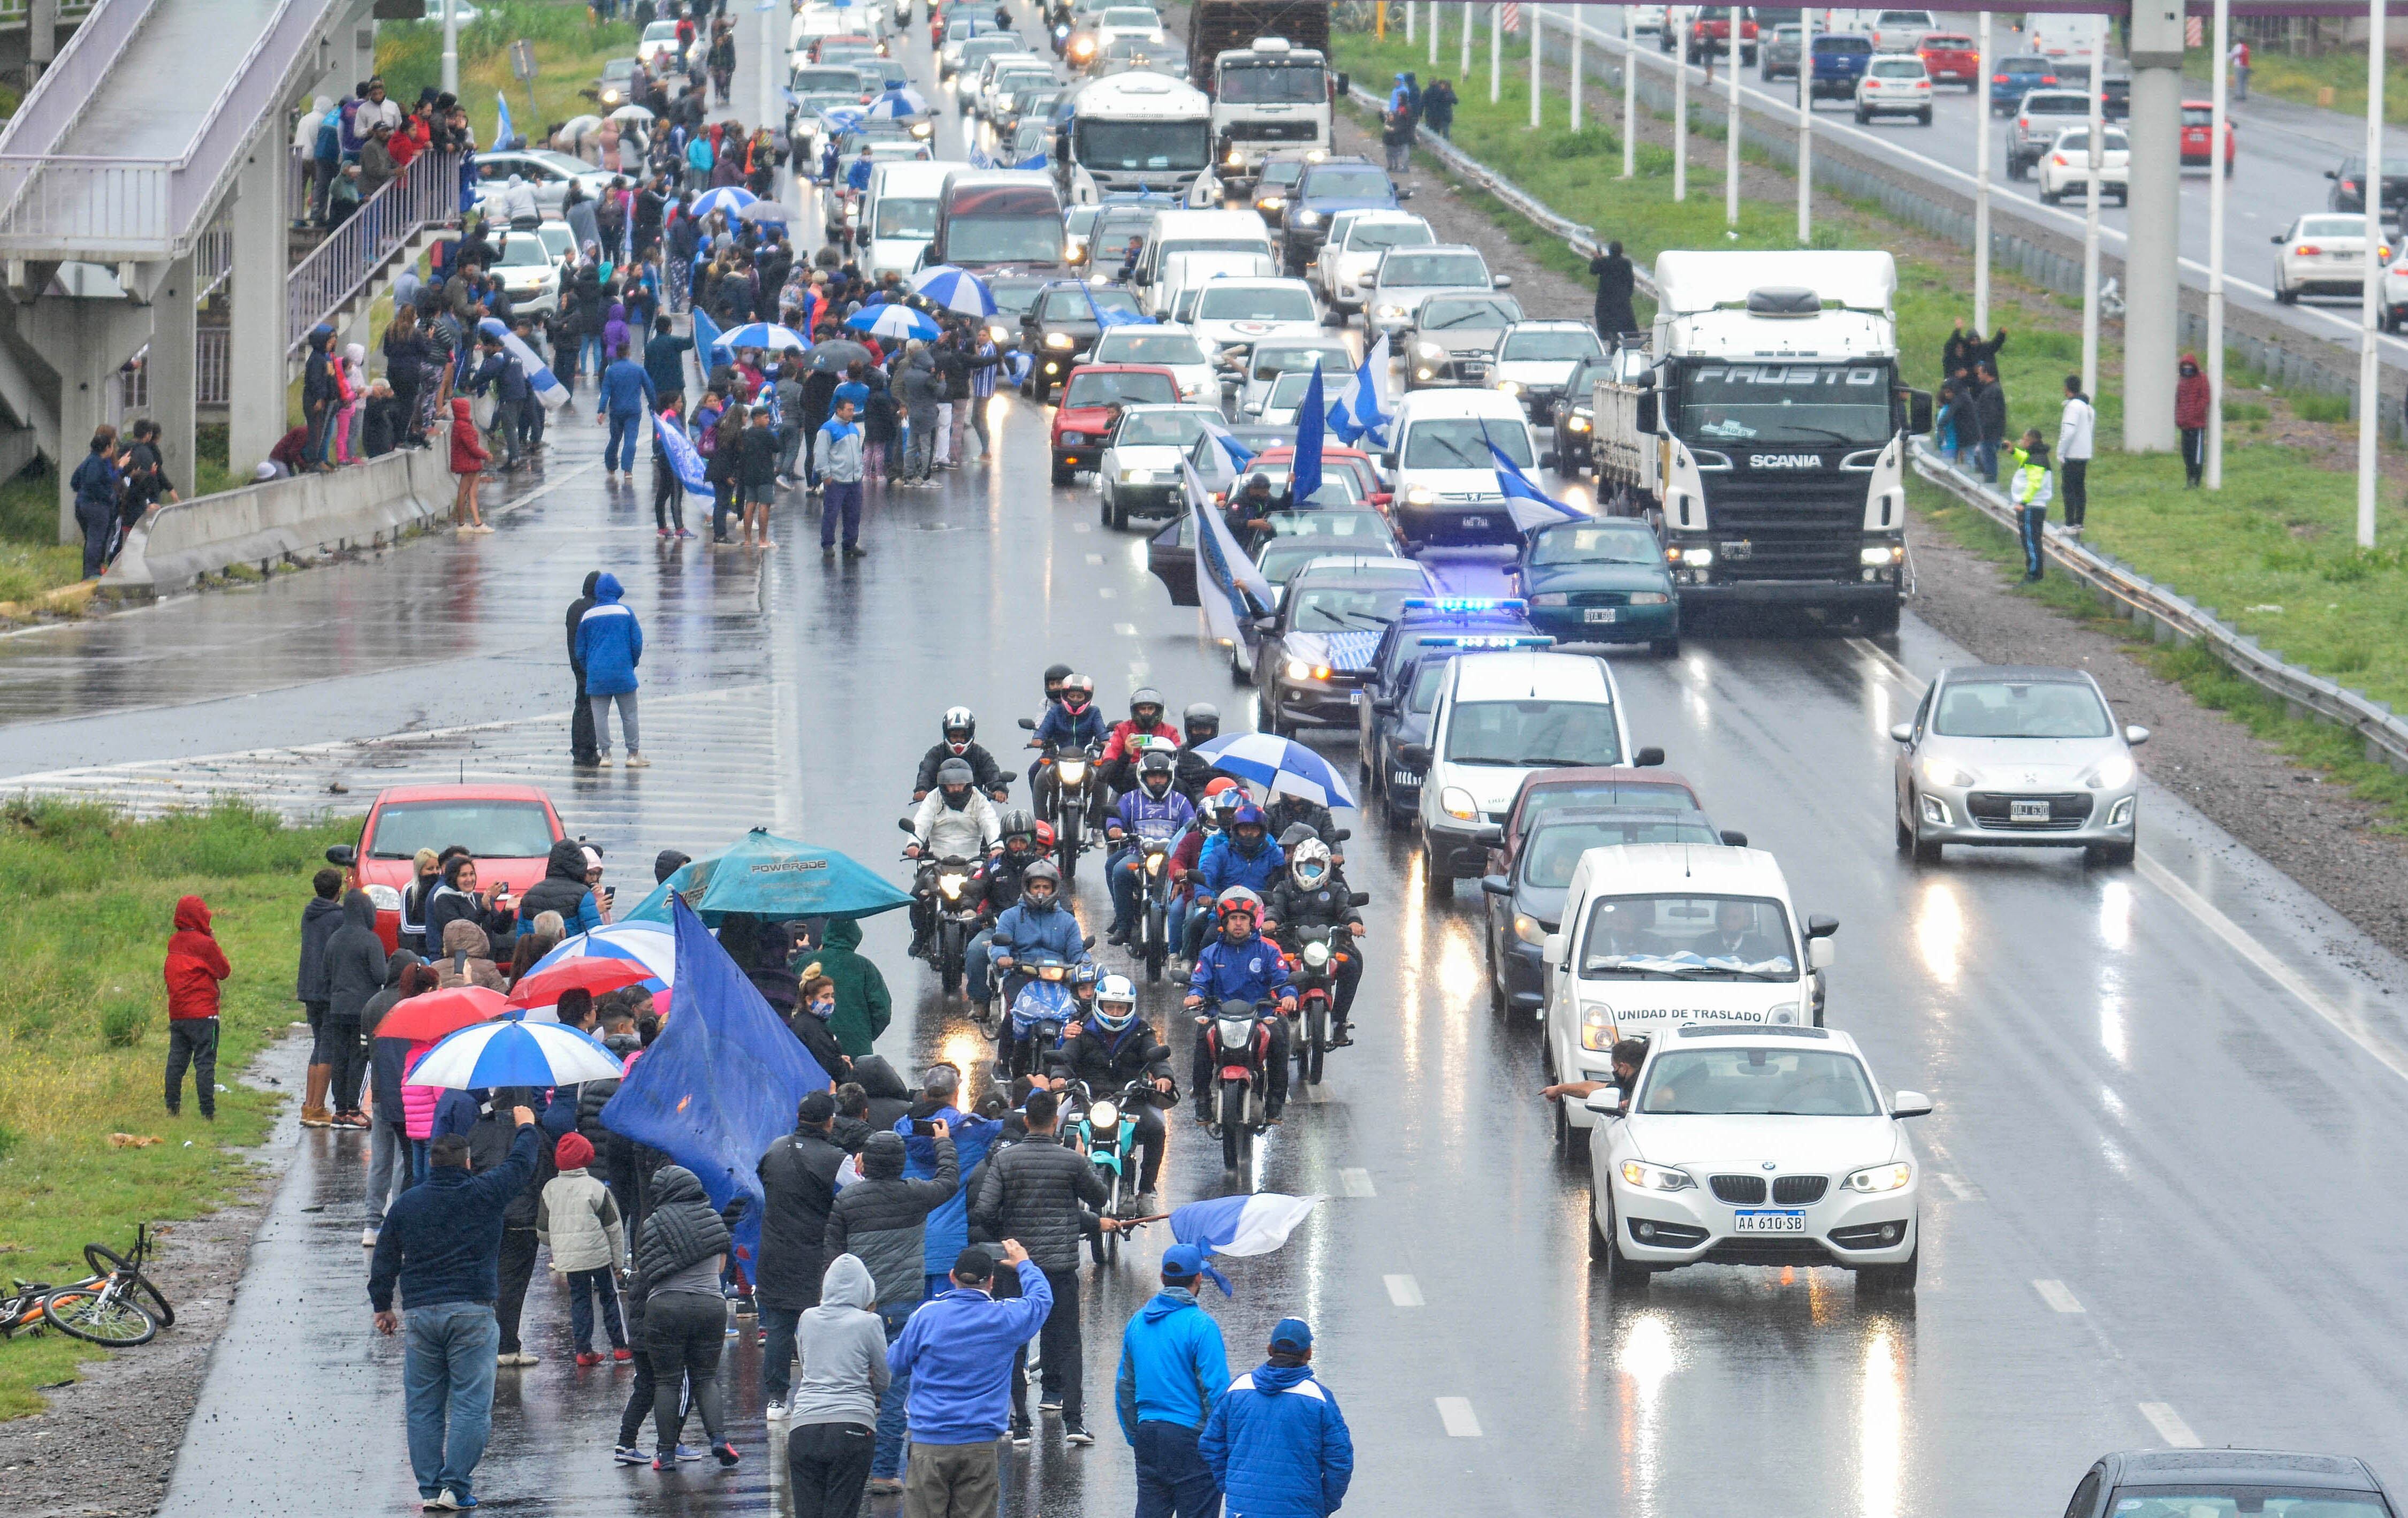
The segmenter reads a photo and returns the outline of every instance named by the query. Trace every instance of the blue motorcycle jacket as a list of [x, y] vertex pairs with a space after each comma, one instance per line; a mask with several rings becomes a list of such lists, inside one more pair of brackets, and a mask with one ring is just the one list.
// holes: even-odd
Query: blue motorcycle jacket
[[1198, 955], [1190, 978], [1189, 994], [1201, 998], [1208, 1008], [1231, 1000], [1257, 1004], [1293, 995], [1288, 971], [1280, 949], [1257, 933], [1235, 945], [1217, 934], [1210, 938]]
[[1202, 892], [1215, 895], [1234, 886], [1245, 886], [1266, 896], [1283, 877], [1286, 865], [1285, 855], [1275, 840], [1266, 838], [1259, 852], [1250, 857], [1239, 851], [1232, 837], [1223, 833], [1208, 839], [1199, 855], [1197, 872]]
[[1078, 922], [1069, 909], [1054, 903], [1039, 912], [1024, 901], [1005, 910], [998, 919], [993, 933], [992, 952], [1022, 959], [1041, 949], [1050, 950], [1068, 963], [1075, 964], [1088, 957]]
[[1175, 789], [1167, 791], [1161, 801], [1152, 798], [1141, 787], [1123, 795], [1111, 812], [1112, 821], [1124, 833], [1140, 838], [1168, 839], [1195, 822], [1196, 814], [1192, 804]]
[[1106, 740], [1108, 729], [1101, 713], [1091, 701], [1074, 717], [1064, 704], [1056, 702], [1048, 706], [1034, 732], [1035, 741], [1064, 747], [1101, 746]]

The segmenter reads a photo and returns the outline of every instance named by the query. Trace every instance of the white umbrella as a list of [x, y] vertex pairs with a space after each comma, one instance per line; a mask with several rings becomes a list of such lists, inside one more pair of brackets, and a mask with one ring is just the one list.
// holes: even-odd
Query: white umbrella
[[611, 111], [609, 120], [624, 122], [651, 122], [654, 118], [654, 113], [645, 107], [631, 103]]
[[509, 1019], [467, 1026], [435, 1045], [406, 1078], [405, 1084], [460, 1090], [503, 1087], [556, 1087], [588, 1081], [618, 1079], [623, 1073], [622, 1059], [592, 1036], [556, 1022], [532, 1023]]

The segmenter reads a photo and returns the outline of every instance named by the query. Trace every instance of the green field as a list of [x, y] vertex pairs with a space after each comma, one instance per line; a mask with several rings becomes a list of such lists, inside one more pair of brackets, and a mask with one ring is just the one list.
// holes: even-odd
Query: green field
[[[610, 59], [633, 56], [641, 30], [629, 22], [598, 23], [579, 0], [505, 0], [499, 4], [482, 4], [478, 21], [460, 29], [458, 42], [460, 93], [480, 144], [490, 146], [494, 140], [500, 92], [507, 91], [514, 126], [532, 142], [540, 143], [551, 127], [595, 108], [583, 94]], [[440, 87], [441, 24], [406, 21], [386, 23], [379, 31], [375, 62], [392, 97], [414, 103], [423, 87]], [[529, 118], [528, 87], [513, 79], [506, 51], [511, 41], [523, 38], [532, 41], [538, 70], [534, 83], [535, 119]]]

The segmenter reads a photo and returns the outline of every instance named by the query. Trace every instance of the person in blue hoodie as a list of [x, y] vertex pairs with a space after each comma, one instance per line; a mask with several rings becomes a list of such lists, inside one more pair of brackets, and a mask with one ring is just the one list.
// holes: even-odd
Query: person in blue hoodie
[[1160, 1269], [1161, 1290], [1127, 1323], [1117, 1378], [1116, 1404], [1122, 1430], [1135, 1451], [1137, 1483], [1136, 1518], [1216, 1518], [1221, 1504], [1217, 1481], [1198, 1452], [1199, 1438], [1230, 1379], [1222, 1330], [1197, 1302], [1198, 1278], [1209, 1276], [1229, 1296], [1232, 1290], [1195, 1245], [1179, 1244], [1165, 1252]]
[[[1020, 900], [999, 916], [992, 934], [987, 963], [974, 967], [969, 990], [980, 1016], [987, 1012], [988, 975], [1011, 971], [1019, 961], [1043, 950], [1074, 966], [1089, 956], [1075, 915], [1060, 899], [1060, 872], [1050, 861], [1039, 859], [1022, 871]], [[1018, 987], [1007, 988], [1015, 995]]]
[[1232, 1518], [1319, 1518], [1339, 1511], [1350, 1482], [1354, 1459], [1349, 1429], [1334, 1396], [1312, 1373], [1312, 1334], [1302, 1319], [1285, 1318], [1274, 1326], [1265, 1364], [1233, 1381], [1214, 1406], [1197, 1448], [1226, 1500]]
[[636, 671], [643, 650], [642, 629], [633, 611], [623, 603], [624, 589], [613, 575], [605, 572], [594, 583], [595, 603], [580, 619], [577, 636], [577, 661], [586, 671], [585, 686], [591, 704], [599, 766], [611, 764], [608, 713], [615, 700], [626, 749], [628, 768], [649, 767], [640, 752]]
[[624, 344], [614, 351], [600, 375], [596, 423], [607, 422], [609, 429], [605, 450], [606, 480], [615, 473], [632, 478], [638, 435], [645, 430], [645, 417], [658, 403], [658, 389], [644, 365], [636, 361]]
[[1022, 1296], [999, 1300], [989, 1295], [996, 1265], [984, 1246], [966, 1246], [949, 1272], [952, 1288], [922, 1304], [888, 1352], [889, 1371], [895, 1379], [910, 1378], [906, 1408], [910, 1439], [905, 1511], [995, 1515], [1000, 1503], [1000, 1441], [1007, 1429], [1010, 1387], [1016, 1350], [1035, 1336], [1053, 1310], [1053, 1294], [1045, 1276], [1015, 1239], [1000, 1244], [1002, 1263], [1015, 1269]]
[[1266, 896], [1280, 881], [1286, 867], [1284, 852], [1270, 837], [1267, 819], [1260, 808], [1249, 801], [1240, 804], [1219, 834], [1208, 839], [1198, 856], [1196, 873], [1197, 897], [1187, 920], [1186, 956], [1193, 962], [1211, 922], [1211, 903], [1225, 891], [1241, 886]]
[[[905, 1179], [932, 1180], [937, 1173], [935, 1139], [912, 1133], [913, 1124], [939, 1118], [946, 1123], [954, 1146], [958, 1172], [966, 1178], [975, 1170], [1003, 1129], [1001, 1120], [977, 1117], [958, 1110], [960, 1072], [951, 1065], [935, 1065], [924, 1072], [920, 1091], [903, 1116], [893, 1124], [894, 1131], [904, 1137], [906, 1151]], [[924, 1293], [931, 1298], [948, 1289], [947, 1271], [968, 1242], [968, 1189], [965, 1185], [925, 1217], [924, 1239]]]

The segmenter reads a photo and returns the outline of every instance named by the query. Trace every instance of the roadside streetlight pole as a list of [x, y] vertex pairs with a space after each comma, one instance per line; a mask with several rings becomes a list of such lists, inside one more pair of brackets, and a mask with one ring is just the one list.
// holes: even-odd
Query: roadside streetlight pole
[[2370, 20], [2364, 188], [2366, 270], [2362, 293], [2358, 392], [2358, 545], [2366, 550], [2376, 546], [2378, 439], [2383, 408], [2377, 351], [2380, 309], [2380, 251], [2384, 238], [2382, 208], [2386, 6], [2384, 0], [2369, 0]]
[[1991, 250], [1991, 170], [1992, 133], [1989, 125], [1991, 74], [1994, 63], [1992, 14], [1984, 10], [1979, 17], [1979, 73], [1981, 81], [1977, 88], [1982, 124], [1977, 132], [1977, 158], [1974, 222], [1973, 328], [1977, 338], [1989, 331], [1989, 301]]
[[1490, 104], [1498, 104], [1501, 99], [1503, 26], [1501, 0], [1491, 5], [1491, 37]]
[[1584, 90], [1583, 64], [1583, 41], [1585, 23], [1578, 7], [1574, 7], [1569, 13], [1570, 21], [1570, 129], [1576, 134], [1582, 129], [1583, 96]]
[[1638, 55], [1631, 7], [1619, 7], [1623, 22], [1622, 39], [1623, 43], [1622, 179], [1632, 179], [1635, 176], [1635, 141], [1637, 126], [1636, 78]]
[[[1685, 38], [1676, 38], [1673, 53], [1674, 70], [1674, 154], [1672, 200], [1677, 203], [1685, 201], [1687, 127], [1686, 79], [1687, 69]], [[1664, 25], [1674, 26], [1674, 12], [1668, 7]]]
[[1727, 227], [1735, 229], [1740, 219], [1742, 122], [1741, 110], [1741, 82], [1742, 7], [1727, 7], [1727, 64], [1726, 212]]
[[1541, 106], [1541, 46], [1546, 7], [1542, 5], [1534, 4], [1527, 7], [1530, 83], [1529, 125], [1532, 130], [1538, 130], [1542, 123]]
[[[1797, 161], [1797, 209], [1798, 241], [1801, 248], [1812, 246], [1812, 211], [1811, 205], [1813, 165], [1812, 95], [1811, 92], [1813, 23], [1813, 10], [1801, 7], [1798, 87], [1799, 131]], [[1759, 50], [1769, 45], [1760, 33]]]
[[2100, 333], [2099, 299], [2101, 187], [2104, 151], [2103, 79], [2107, 21], [2104, 16], [2095, 16], [2087, 109], [2086, 186], [2084, 245], [2084, 285], [2082, 317], [2082, 380], [2085, 394], [2097, 395]]
[[2211, 394], [2209, 422], [2205, 443], [2204, 485], [2211, 490], [2221, 489], [2225, 390], [2225, 248], [2227, 193], [2222, 159], [2223, 144], [2228, 128], [2228, 76], [2226, 61], [2229, 47], [2229, 0], [2214, 0], [2212, 108], [2209, 158], [2210, 250], [2206, 318], [2206, 358]]
[[452, 94], [456, 98], [459, 87], [458, 75], [458, 49], [456, 0], [442, 0], [442, 36], [440, 64], [441, 87], [444, 93]]

